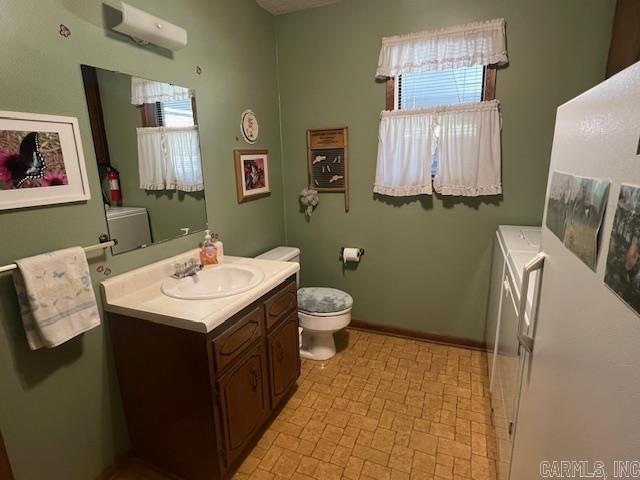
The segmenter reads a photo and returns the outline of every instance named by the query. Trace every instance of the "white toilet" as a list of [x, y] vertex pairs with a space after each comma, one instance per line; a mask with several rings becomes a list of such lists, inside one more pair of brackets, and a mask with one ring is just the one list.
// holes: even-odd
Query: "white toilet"
[[[336, 354], [336, 348], [333, 334], [349, 325], [351, 320], [351, 312], [353, 301], [352, 297], [347, 293], [337, 289], [320, 287], [307, 287], [298, 290], [298, 312], [299, 322], [302, 329], [302, 346], [300, 350], [301, 357], [316, 360], [328, 360]], [[260, 259], [296, 262], [300, 262], [300, 249], [293, 247], [277, 247], [256, 257]]]

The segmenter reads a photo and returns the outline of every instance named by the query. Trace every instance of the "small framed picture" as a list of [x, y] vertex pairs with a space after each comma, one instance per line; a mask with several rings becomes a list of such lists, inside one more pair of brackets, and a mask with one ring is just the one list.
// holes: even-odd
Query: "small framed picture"
[[15, 209], [19, 208], [89, 200], [90, 194], [77, 118], [71, 117], [0, 111], [0, 210]]
[[240, 203], [270, 195], [270, 189], [268, 159], [268, 150], [234, 150], [237, 196], [238, 203]]

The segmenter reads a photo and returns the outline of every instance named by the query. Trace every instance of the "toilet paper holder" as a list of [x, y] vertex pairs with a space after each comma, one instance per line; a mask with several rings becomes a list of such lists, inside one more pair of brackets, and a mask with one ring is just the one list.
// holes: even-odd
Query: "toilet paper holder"
[[[362, 248], [358, 248], [360, 256], [363, 256], [365, 252], [366, 251]], [[341, 258], [343, 256], [345, 247], [342, 247], [340, 250], [340, 254]]]

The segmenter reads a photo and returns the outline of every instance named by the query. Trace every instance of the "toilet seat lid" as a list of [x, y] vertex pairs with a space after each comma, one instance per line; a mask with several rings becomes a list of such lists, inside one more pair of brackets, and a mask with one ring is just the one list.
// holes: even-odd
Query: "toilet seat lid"
[[298, 290], [298, 307], [300, 311], [319, 314], [320, 313], [332, 313], [341, 312], [350, 309], [353, 304], [353, 298], [347, 293], [338, 289], [322, 287], [306, 287]]

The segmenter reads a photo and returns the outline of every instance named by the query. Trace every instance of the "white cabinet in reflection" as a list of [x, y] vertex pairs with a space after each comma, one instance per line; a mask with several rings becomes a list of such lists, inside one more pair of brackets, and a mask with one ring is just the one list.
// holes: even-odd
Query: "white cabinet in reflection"
[[118, 241], [118, 244], [111, 248], [114, 254], [125, 252], [146, 246], [152, 243], [152, 239], [150, 230], [148, 213], [146, 208], [136, 207], [106, 207], [106, 215], [110, 236]]

